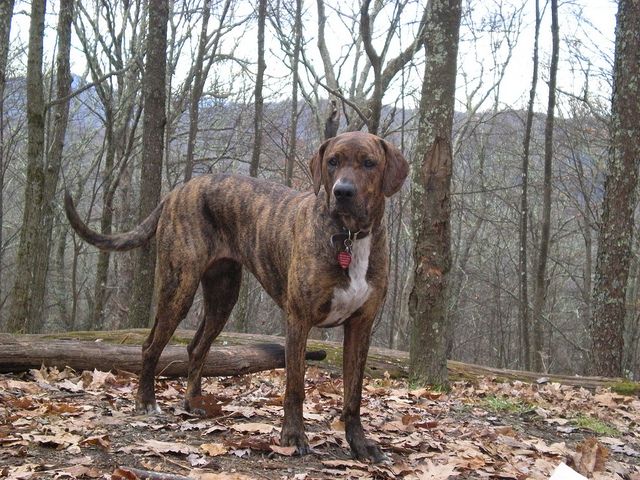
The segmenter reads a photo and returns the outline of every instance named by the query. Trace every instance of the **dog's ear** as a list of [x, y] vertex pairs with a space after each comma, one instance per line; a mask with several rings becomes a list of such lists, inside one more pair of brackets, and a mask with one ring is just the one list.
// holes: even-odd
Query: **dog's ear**
[[323, 161], [324, 153], [327, 147], [332, 140], [333, 139], [329, 139], [322, 143], [318, 150], [315, 154], [311, 159], [309, 165], [312, 178], [314, 191], [316, 195], [319, 193], [320, 188], [322, 184]]
[[383, 191], [385, 196], [389, 197], [399, 191], [409, 172], [409, 165], [401, 151], [393, 144], [385, 140], [381, 139], [382, 146], [386, 155], [386, 163], [383, 181]]

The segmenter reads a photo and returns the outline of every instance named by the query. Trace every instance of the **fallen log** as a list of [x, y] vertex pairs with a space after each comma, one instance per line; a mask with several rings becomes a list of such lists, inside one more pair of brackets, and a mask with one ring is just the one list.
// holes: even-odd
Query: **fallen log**
[[[592, 389], [599, 387], [608, 387], [617, 393], [640, 395], [640, 383], [623, 379], [567, 375], [547, 374], [487, 367], [448, 360], [448, 366], [450, 381], [475, 381], [480, 377], [490, 377], [500, 381], [520, 381], [534, 383], [552, 382]], [[76, 343], [92, 343], [96, 340], [119, 344], [133, 344], [134, 358], [139, 362], [140, 354], [140, 345], [149, 334], [149, 329], [128, 329], [105, 331], [79, 331], [71, 332], [13, 336], [0, 333], [0, 372], [14, 371], [3, 365], [7, 364], [3, 346], [7, 342], [5, 337], [22, 340], [32, 343], [37, 341], [50, 343], [65, 340], [70, 340]], [[379, 347], [371, 347], [367, 361], [367, 374], [376, 378], [387, 376], [394, 378], [406, 378], [408, 374], [408, 353]], [[223, 332], [217, 340], [234, 346], [227, 347], [213, 346], [205, 366], [208, 372], [214, 371], [217, 362], [222, 366], [226, 360], [217, 360], [215, 351], [228, 348], [233, 355], [243, 355], [256, 347], [264, 349], [264, 344], [283, 343], [284, 338], [266, 335]], [[308, 340], [308, 348], [321, 350], [319, 352], [307, 352], [307, 360], [316, 360], [309, 355], [323, 355], [317, 360], [324, 360], [322, 366], [340, 371], [342, 366], [342, 344], [336, 342]], [[177, 329], [173, 339], [183, 343], [188, 342], [195, 332], [191, 330]], [[174, 347], [183, 353], [182, 366], [186, 371], [186, 346], [168, 347], [166, 353]], [[274, 366], [266, 365], [254, 371], [266, 370], [284, 365], [284, 354], [280, 353], [282, 364]], [[233, 375], [237, 373], [204, 373], [205, 376], [221, 376]], [[326, 360], [324, 351], [328, 352]], [[24, 355], [20, 351], [17, 356]], [[39, 368], [39, 365], [30, 368]]]
[[[62, 368], [69, 367], [78, 371], [95, 369], [104, 371], [117, 370], [139, 373], [141, 368], [141, 347], [137, 345], [120, 345], [98, 342], [36, 338], [32, 336], [16, 336], [4, 334], [0, 336], [0, 373], [15, 373], [45, 366]], [[270, 343], [266, 344], [223, 346], [212, 345], [203, 369], [203, 376], [232, 376], [285, 367], [284, 347], [280, 344]], [[168, 377], [183, 377], [187, 375], [188, 359], [186, 345], [169, 345], [164, 350], [155, 373]], [[323, 360], [326, 356], [325, 351], [311, 351], [306, 354], [307, 360]]]

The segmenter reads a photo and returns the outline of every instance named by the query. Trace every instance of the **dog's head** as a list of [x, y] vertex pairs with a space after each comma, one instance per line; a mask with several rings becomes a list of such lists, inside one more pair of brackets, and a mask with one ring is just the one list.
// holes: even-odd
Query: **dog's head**
[[315, 194], [323, 185], [327, 195], [331, 215], [341, 221], [343, 225], [353, 232], [368, 231], [375, 220], [381, 220], [375, 216], [383, 211], [385, 197], [391, 196], [400, 189], [409, 171], [409, 166], [399, 149], [392, 144], [374, 135], [362, 132], [347, 132], [325, 141], [311, 160], [310, 165]]

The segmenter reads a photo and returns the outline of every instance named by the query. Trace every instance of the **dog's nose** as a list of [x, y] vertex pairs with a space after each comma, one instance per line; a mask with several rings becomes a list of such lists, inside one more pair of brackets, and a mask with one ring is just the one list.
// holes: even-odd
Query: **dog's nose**
[[333, 189], [333, 193], [337, 201], [338, 200], [349, 200], [355, 196], [356, 190], [355, 186], [352, 182], [344, 181], [340, 181], [335, 184]]

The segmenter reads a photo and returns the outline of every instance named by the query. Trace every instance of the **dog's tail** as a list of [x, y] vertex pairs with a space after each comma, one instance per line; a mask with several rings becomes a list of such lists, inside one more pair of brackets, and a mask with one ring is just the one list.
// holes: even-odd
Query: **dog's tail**
[[82, 221], [76, 210], [71, 196], [68, 191], [65, 191], [65, 211], [70, 224], [77, 234], [84, 240], [102, 250], [113, 251], [124, 251], [133, 249], [141, 246], [147, 243], [155, 234], [160, 216], [162, 211], [164, 202], [160, 203], [146, 219], [132, 230], [128, 232], [108, 235], [102, 234], [91, 229]]

